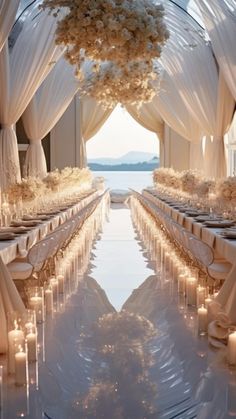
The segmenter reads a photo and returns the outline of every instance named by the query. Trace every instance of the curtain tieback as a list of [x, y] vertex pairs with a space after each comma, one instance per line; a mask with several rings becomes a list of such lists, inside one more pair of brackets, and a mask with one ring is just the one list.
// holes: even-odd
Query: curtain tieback
[[0, 123], [1, 129], [14, 129], [14, 125], [12, 124]]

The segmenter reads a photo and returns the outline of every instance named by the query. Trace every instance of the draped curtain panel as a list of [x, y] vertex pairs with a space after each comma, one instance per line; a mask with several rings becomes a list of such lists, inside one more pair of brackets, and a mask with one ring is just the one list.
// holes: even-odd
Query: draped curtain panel
[[152, 103], [156, 110], [165, 122], [169, 126], [180, 135], [189, 141], [196, 143], [201, 142], [202, 134], [201, 128], [187, 108], [174, 82], [167, 72], [163, 72], [162, 78], [160, 86], [160, 90], [159, 94], [155, 97]]
[[0, 52], [6, 40], [14, 23], [17, 11], [20, 1], [18, 0], [0, 0]]
[[39, 88], [26, 109], [22, 117], [25, 130], [30, 142], [30, 144], [27, 150], [24, 168], [25, 174], [27, 176], [34, 176], [42, 178], [46, 176], [47, 170], [45, 157], [41, 141], [51, 130], [56, 124], [63, 114], [71, 102], [79, 87], [79, 83], [74, 74], [75, 69], [62, 58], [61, 58]]
[[0, 137], [0, 147], [2, 160], [0, 166], [0, 180], [3, 190], [10, 184], [20, 180], [20, 171], [16, 136], [14, 129], [14, 125], [21, 116], [38, 88], [46, 76], [52, 69], [55, 63], [63, 53], [62, 49], [55, 45], [54, 38], [56, 27], [56, 19], [46, 13], [42, 13], [36, 23], [28, 17], [22, 29], [10, 55], [6, 42], [0, 54], [0, 122], [1, 126]]
[[82, 128], [82, 135], [85, 142], [86, 142], [96, 134], [100, 129], [106, 121], [111, 114], [114, 109], [106, 109], [101, 106], [94, 98], [88, 96], [81, 98], [81, 106]]
[[217, 120], [214, 134], [213, 138], [207, 138], [205, 149], [205, 172], [208, 177], [217, 178], [226, 177], [227, 173], [226, 158], [225, 154], [224, 137], [230, 127], [232, 120], [235, 106], [235, 102], [233, 97], [225, 81], [222, 70], [219, 74], [218, 88], [217, 111]]
[[155, 107], [155, 103], [149, 102], [151, 103], [144, 103], [139, 109], [135, 106], [131, 105], [126, 105], [126, 109], [129, 113], [134, 119], [136, 121], [140, 124], [145, 128], [152, 132], [156, 133], [161, 140], [163, 139], [163, 131], [164, 127], [163, 125], [163, 121], [159, 114], [158, 110], [159, 109]]
[[164, 156], [163, 157], [164, 149], [164, 125], [163, 121], [153, 103], [144, 103], [139, 109], [135, 106], [131, 105], [126, 105], [126, 109], [129, 113], [134, 119], [136, 121], [140, 124], [145, 128], [152, 132], [156, 133], [160, 143], [160, 165], [163, 166]]
[[236, 50], [235, 46], [236, 34], [236, 26], [235, 22], [236, 6], [235, 0], [214, 0], [214, 2], [210, 2], [209, 0], [195, 0], [202, 13], [203, 20], [209, 35], [214, 53], [217, 59], [219, 65], [224, 75], [225, 79], [234, 98], [236, 101]]

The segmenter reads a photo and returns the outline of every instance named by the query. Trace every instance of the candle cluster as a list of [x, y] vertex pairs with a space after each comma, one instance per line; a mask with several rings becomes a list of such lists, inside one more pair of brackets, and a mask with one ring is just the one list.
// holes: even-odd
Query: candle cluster
[[8, 372], [15, 375], [15, 385], [28, 385], [28, 362], [36, 362], [38, 358], [37, 345], [37, 338], [36, 315], [35, 310], [25, 310], [23, 313], [13, 312], [8, 313]]
[[197, 329], [199, 335], [207, 335], [209, 319], [208, 307], [217, 293], [213, 294], [214, 289], [211, 289], [211, 296], [207, 282], [207, 278], [203, 274], [199, 275], [199, 270], [192, 263], [191, 259], [182, 254], [181, 249], [176, 245], [174, 240], [168, 236], [162, 226], [156, 218], [154, 218], [147, 208], [142, 205], [134, 195], [131, 199], [130, 204], [133, 221], [139, 233], [141, 240], [145, 243], [151, 259], [155, 265], [156, 271], [159, 275], [161, 283], [165, 286], [166, 284], [176, 282], [180, 304], [180, 310], [184, 311], [184, 317], [188, 318], [190, 327], [193, 331]]

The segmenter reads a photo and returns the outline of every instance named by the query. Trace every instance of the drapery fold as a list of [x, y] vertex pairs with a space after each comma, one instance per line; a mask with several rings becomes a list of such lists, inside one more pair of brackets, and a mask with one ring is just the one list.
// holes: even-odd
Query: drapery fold
[[7, 38], [14, 23], [20, 0], [1, 0], [0, 3], [0, 51], [1, 51]]
[[22, 117], [25, 130], [30, 142], [30, 144], [27, 150], [24, 171], [26, 176], [34, 176], [42, 178], [46, 176], [47, 170], [45, 157], [41, 141], [55, 125], [63, 114], [71, 102], [80, 84], [74, 75], [74, 68], [66, 62], [64, 58], [61, 58], [39, 88], [26, 109]]
[[210, 38], [212, 47], [219, 65], [224, 75], [225, 79], [234, 98], [236, 101], [236, 51], [235, 47], [236, 31], [235, 17], [236, 9], [235, 0], [216, 0], [212, 3], [207, 0], [195, 0], [200, 10], [201, 10], [203, 19]]
[[50, 71], [63, 52], [61, 48], [55, 45], [55, 41], [56, 19], [45, 12], [41, 12], [36, 24], [32, 16], [28, 16], [10, 54], [7, 43], [6, 42], [0, 54], [0, 122], [1, 126], [0, 137], [1, 162], [0, 167], [0, 180], [2, 188], [6, 189], [9, 184], [19, 181], [21, 177], [20, 172], [19, 160], [17, 151], [17, 141], [13, 126], [21, 116], [39, 86]]
[[234, 98], [231, 94], [223, 76], [223, 72], [220, 70], [219, 76], [218, 87], [217, 110], [217, 116], [216, 125], [213, 138], [209, 136], [206, 141], [205, 152], [205, 157], [204, 165], [206, 177], [217, 178], [227, 177], [227, 169], [225, 152], [224, 139], [224, 135], [228, 130], [232, 121], [235, 104]]
[[103, 108], [101, 104], [97, 102], [93, 97], [86, 96], [81, 99], [81, 106], [82, 128], [82, 135], [85, 142], [95, 135], [106, 121], [114, 109], [107, 109]]

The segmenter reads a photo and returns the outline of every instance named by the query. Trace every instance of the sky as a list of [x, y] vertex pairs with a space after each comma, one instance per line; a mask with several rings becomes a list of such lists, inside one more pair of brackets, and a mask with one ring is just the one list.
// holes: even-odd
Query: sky
[[130, 151], [144, 151], [159, 155], [159, 142], [155, 133], [150, 132], [137, 123], [124, 109], [119, 106], [117, 106], [101, 129], [92, 139], [88, 141], [86, 146], [88, 158], [109, 157], [119, 157]]

